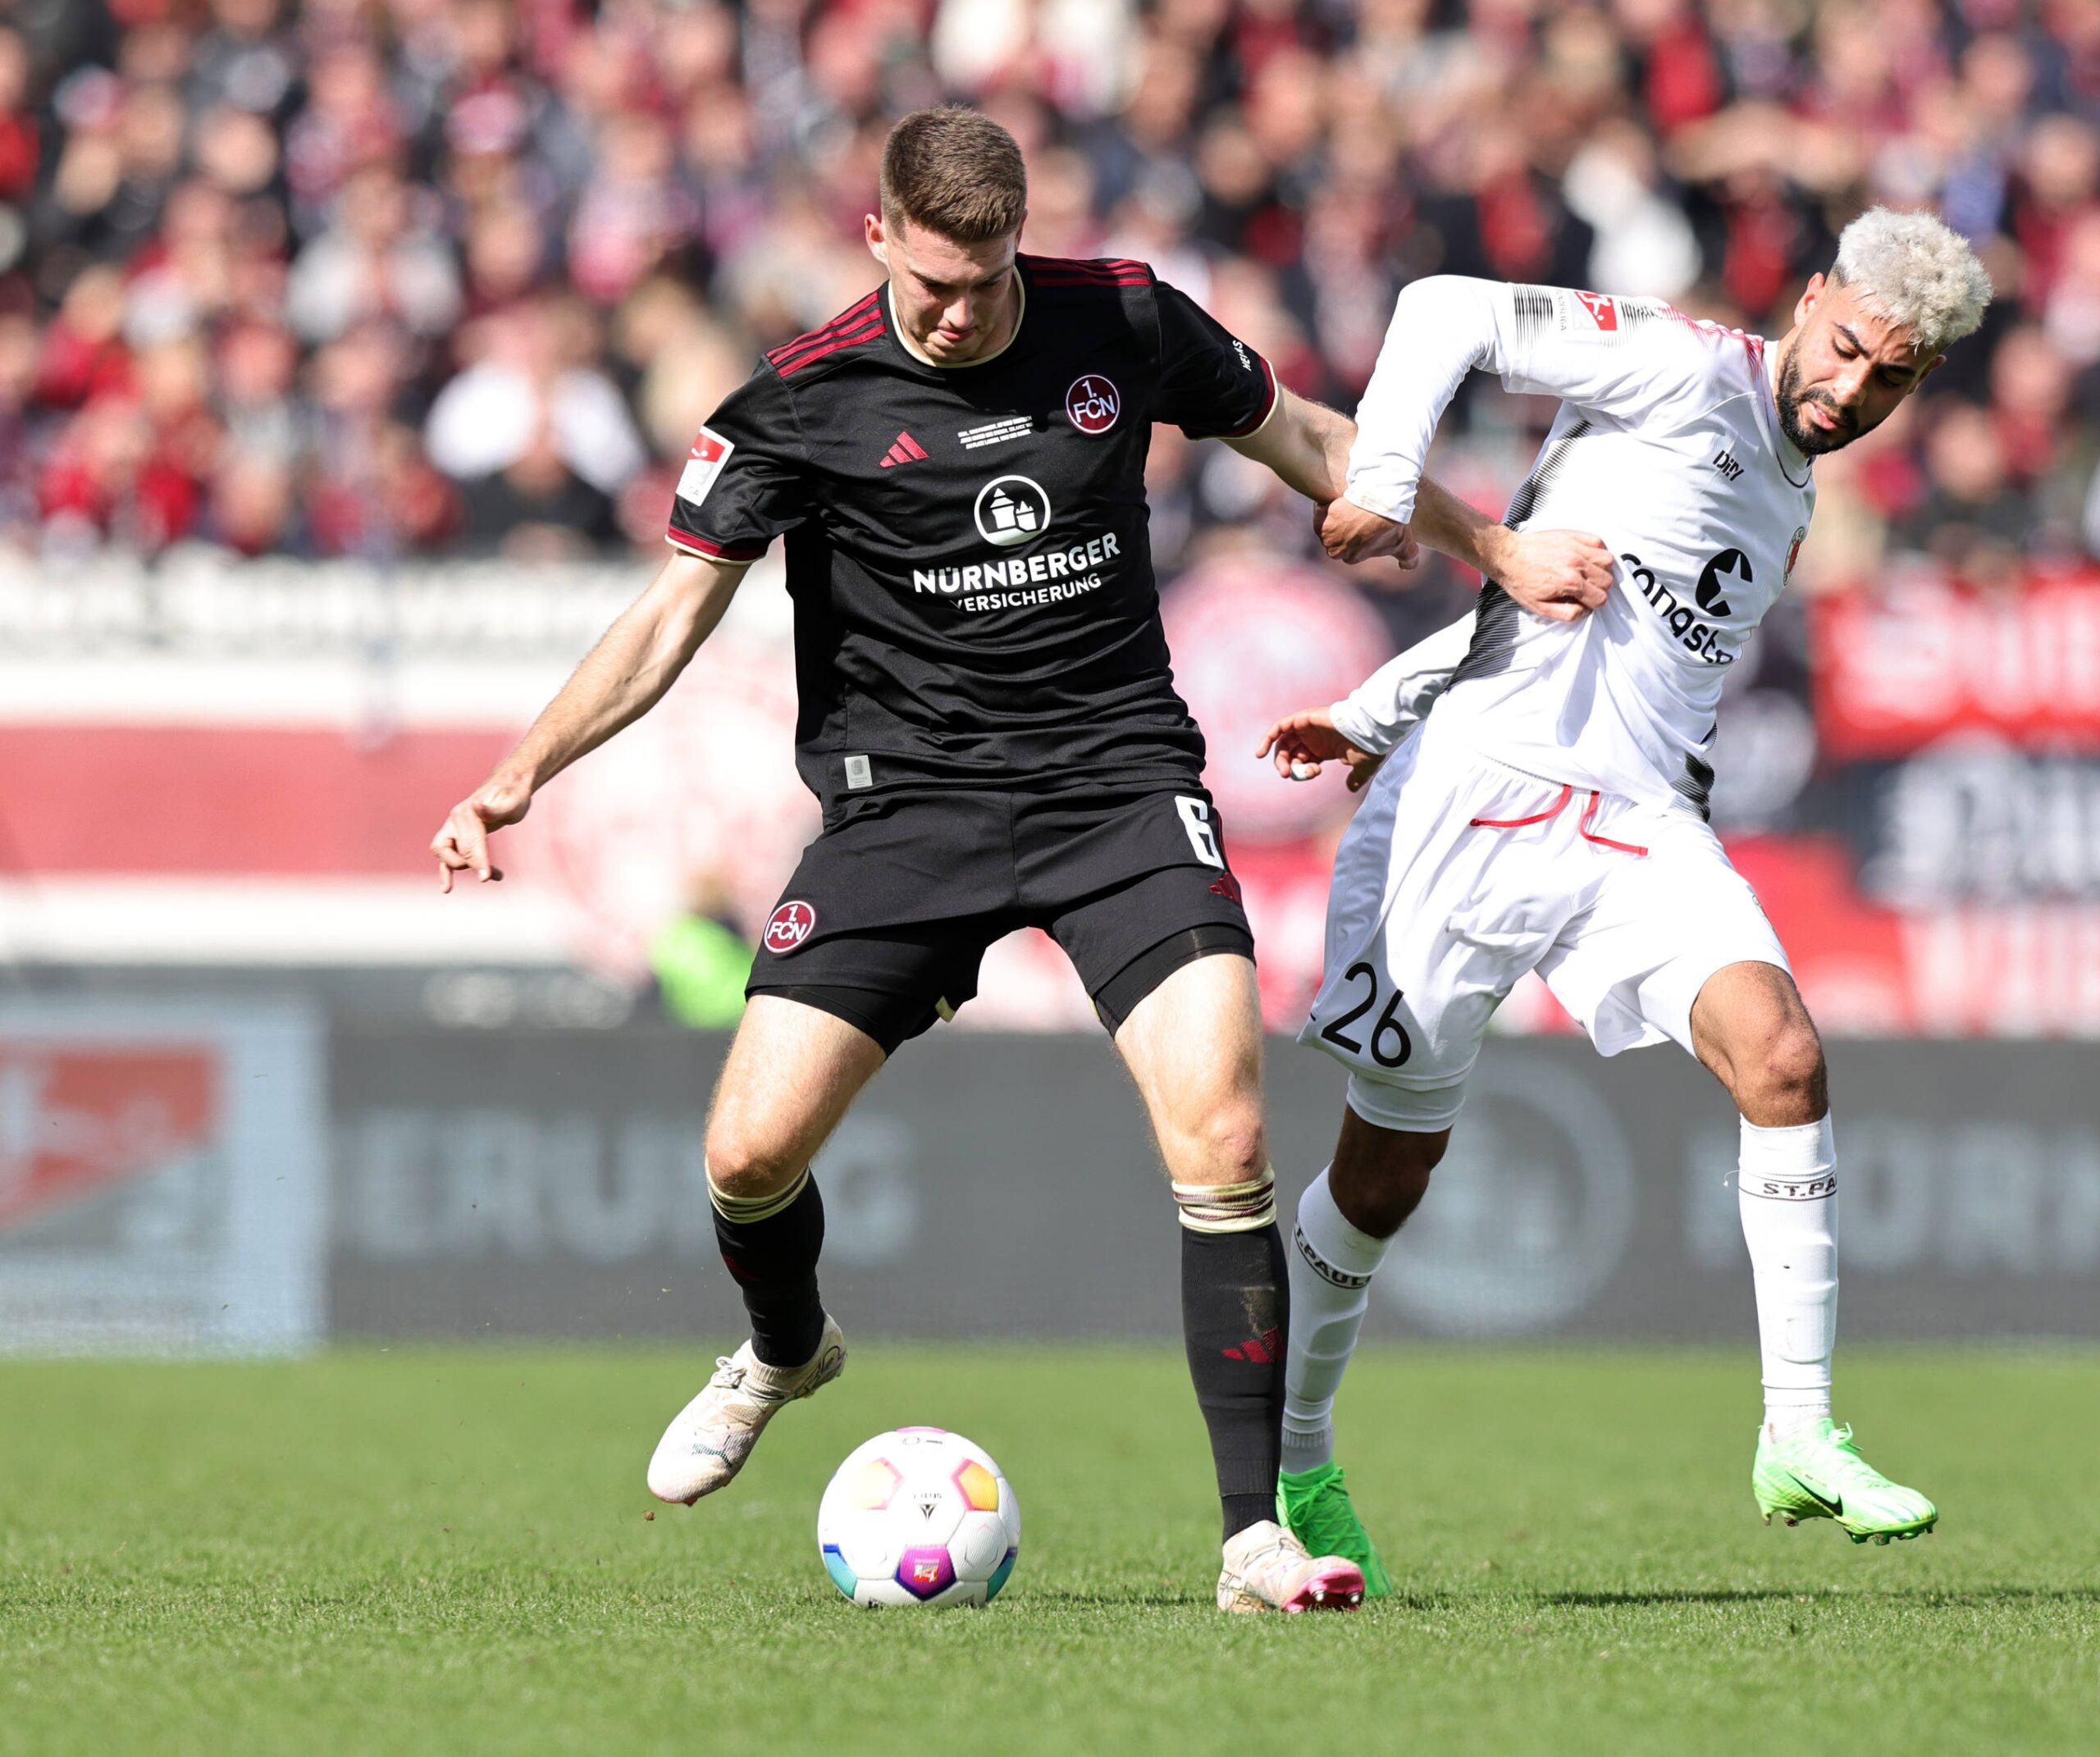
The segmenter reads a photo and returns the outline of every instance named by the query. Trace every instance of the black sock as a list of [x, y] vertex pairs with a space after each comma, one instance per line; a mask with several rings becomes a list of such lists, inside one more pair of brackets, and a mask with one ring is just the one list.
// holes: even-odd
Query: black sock
[[[734, 1218], [724, 1212], [724, 1199], [717, 1194], [714, 1205], [715, 1231], [723, 1260], [741, 1289], [751, 1325], [753, 1351], [761, 1362], [778, 1367], [799, 1367], [814, 1358], [821, 1339], [824, 1316], [815, 1273], [824, 1233], [823, 1203], [813, 1179], [806, 1172], [797, 1192], [783, 1207], [756, 1220]], [[731, 1210], [764, 1206], [732, 1200]]]
[[1208, 1428], [1227, 1540], [1256, 1522], [1275, 1519], [1288, 1321], [1288, 1285], [1284, 1246], [1274, 1220], [1254, 1230], [1208, 1233], [1182, 1228], [1182, 1306], [1187, 1357], [1198, 1402]]

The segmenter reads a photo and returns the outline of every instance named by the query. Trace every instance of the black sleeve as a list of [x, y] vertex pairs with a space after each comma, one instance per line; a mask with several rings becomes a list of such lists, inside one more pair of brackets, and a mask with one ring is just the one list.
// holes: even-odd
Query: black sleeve
[[1259, 427], [1270, 414], [1278, 391], [1268, 362], [1222, 327], [1189, 297], [1163, 282], [1154, 289], [1160, 336], [1160, 395], [1155, 418], [1180, 426], [1190, 438], [1241, 437]]
[[773, 367], [762, 364], [749, 380], [722, 403], [701, 429], [678, 481], [666, 534], [671, 544], [697, 554], [733, 561], [753, 561], [763, 554], [773, 538], [801, 521], [810, 510], [809, 484], [802, 460], [799, 428], [788, 391]]

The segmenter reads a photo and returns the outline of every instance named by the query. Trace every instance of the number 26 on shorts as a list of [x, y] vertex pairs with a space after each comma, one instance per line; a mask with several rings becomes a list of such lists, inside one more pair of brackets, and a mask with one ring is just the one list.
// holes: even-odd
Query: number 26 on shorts
[[[1347, 1030], [1376, 1007], [1380, 996], [1377, 973], [1370, 963], [1360, 961], [1349, 966], [1343, 978], [1344, 984], [1354, 983], [1361, 977], [1366, 987], [1363, 1000], [1321, 1029], [1320, 1036], [1351, 1055], [1360, 1056], [1366, 1052], [1366, 1043]], [[1412, 1053], [1412, 1040], [1396, 1015], [1404, 995], [1396, 988], [1369, 1030], [1368, 1054], [1377, 1066], [1395, 1070], [1407, 1062]]]

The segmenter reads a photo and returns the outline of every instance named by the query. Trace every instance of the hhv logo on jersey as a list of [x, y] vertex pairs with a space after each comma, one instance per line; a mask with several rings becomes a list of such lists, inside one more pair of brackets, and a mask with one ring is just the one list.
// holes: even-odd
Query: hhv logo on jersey
[[762, 940], [766, 950], [779, 955], [791, 952], [802, 944], [814, 930], [816, 920], [814, 907], [804, 901], [794, 900], [780, 904], [769, 920]]
[[694, 504], [702, 502], [735, 448], [734, 444], [702, 426], [679, 478], [677, 490], [678, 498]]
[[983, 539], [998, 547], [1011, 547], [1031, 541], [1049, 527], [1052, 510], [1046, 491], [1031, 478], [1010, 474], [995, 479], [981, 490], [974, 508], [976, 525]]
[[1615, 302], [1610, 297], [1586, 291], [1577, 291], [1575, 295], [1587, 312], [1600, 331], [1615, 331], [1618, 326]]
[[1074, 427], [1090, 436], [1106, 432], [1114, 426], [1121, 413], [1120, 395], [1113, 383], [1103, 377], [1091, 374], [1081, 376], [1068, 389], [1065, 410]]

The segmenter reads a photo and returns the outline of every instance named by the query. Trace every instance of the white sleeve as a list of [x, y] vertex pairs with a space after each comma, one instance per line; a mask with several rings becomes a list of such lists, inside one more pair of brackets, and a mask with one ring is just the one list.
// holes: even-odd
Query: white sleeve
[[1349, 459], [1345, 495], [1354, 504], [1399, 523], [1412, 518], [1416, 491], [1437, 423], [1468, 371], [1494, 371], [1510, 391], [1550, 395], [1588, 412], [1629, 419], [1697, 385], [1715, 351], [1697, 326], [1660, 302], [1455, 276], [1431, 276], [1404, 288], [1356, 418], [1358, 431]]
[[1408, 729], [1422, 719], [1446, 687], [1472, 644], [1475, 616], [1470, 613], [1399, 654], [1329, 710], [1335, 726], [1359, 750], [1381, 755], [1390, 751]]

